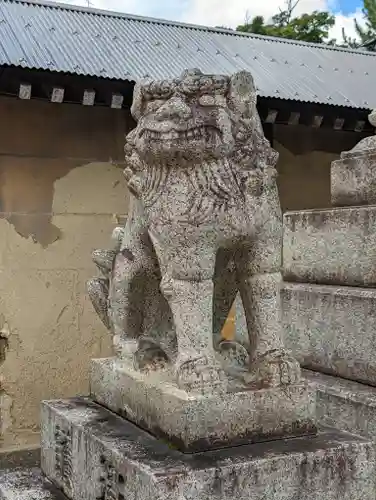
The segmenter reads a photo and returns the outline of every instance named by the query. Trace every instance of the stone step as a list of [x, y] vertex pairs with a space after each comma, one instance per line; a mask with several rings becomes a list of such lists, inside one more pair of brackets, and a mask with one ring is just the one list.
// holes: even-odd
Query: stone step
[[[364, 288], [288, 283], [283, 283], [281, 294], [283, 321], [286, 347], [290, 349], [304, 367], [326, 373], [366, 383], [372, 385], [376, 385], [376, 290]], [[243, 323], [240, 319], [237, 324], [242, 327]], [[242, 313], [241, 309], [238, 314]]]
[[374, 445], [368, 440], [345, 433], [329, 430], [310, 437], [286, 439], [201, 453], [185, 454], [171, 447], [162, 440], [158, 440], [129, 422], [84, 398], [69, 400], [44, 402], [42, 406], [42, 467], [45, 473], [65, 491], [70, 499], [77, 500], [113, 499], [118, 500], [172, 500], [197, 499], [234, 500], [283, 500], [375, 500], [375, 472], [376, 461]]
[[376, 205], [359, 207], [298, 211], [284, 213], [283, 261], [283, 274], [286, 281], [309, 283], [357, 286], [376, 286]]
[[352, 381], [312, 371], [304, 370], [303, 375], [307, 381], [317, 392], [317, 412], [318, 420], [321, 425], [334, 426], [338, 429], [362, 436], [376, 441], [376, 388]]
[[67, 500], [67, 497], [53, 485], [50, 481], [46, 479], [39, 468], [18, 468], [10, 470], [0, 470], [0, 500]]
[[[332, 162], [331, 167], [331, 200], [333, 206], [351, 206], [369, 204], [376, 204], [376, 192], [375, 188], [376, 174], [376, 148], [371, 149], [367, 148], [363, 150], [359, 148], [355, 150], [347, 152], [343, 152], [340, 159]], [[367, 140], [369, 146], [375, 146], [376, 141], [374, 137], [365, 139], [364, 144]]]
[[17, 468], [36, 468], [40, 466], [40, 445], [32, 447], [23, 449], [11, 449], [13, 450], [5, 449], [5, 450], [0, 448], [0, 471], [4, 469]]

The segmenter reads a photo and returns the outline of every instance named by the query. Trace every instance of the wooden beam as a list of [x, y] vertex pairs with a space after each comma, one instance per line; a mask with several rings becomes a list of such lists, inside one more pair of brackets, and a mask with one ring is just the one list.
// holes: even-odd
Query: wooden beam
[[117, 109], [121, 109], [123, 105], [124, 98], [122, 94], [114, 93], [112, 95], [111, 104], [111, 108]]
[[95, 102], [95, 98], [96, 94], [95, 90], [93, 90], [85, 89], [84, 92], [83, 97], [82, 104], [86, 106], [93, 106]]
[[333, 126], [334, 130], [342, 130], [343, 126], [344, 126], [345, 120], [346, 119], [342, 118], [337, 117], [334, 121], [334, 125]]
[[54, 87], [52, 91], [51, 98], [51, 102], [58, 103], [62, 103], [64, 100], [65, 89], [62, 87]]
[[300, 112], [291, 112], [288, 120], [288, 124], [291, 125], [297, 125], [299, 124], [300, 116]]
[[322, 124], [324, 117], [320, 115], [315, 115], [313, 118], [312, 123], [312, 127], [315, 128], [320, 128]]
[[266, 118], [265, 119], [265, 123], [275, 123], [278, 114], [278, 110], [268, 110], [268, 113]]
[[26, 100], [31, 99], [31, 94], [32, 88], [31, 84], [21, 83], [19, 87], [19, 97], [20, 99], [24, 99]]

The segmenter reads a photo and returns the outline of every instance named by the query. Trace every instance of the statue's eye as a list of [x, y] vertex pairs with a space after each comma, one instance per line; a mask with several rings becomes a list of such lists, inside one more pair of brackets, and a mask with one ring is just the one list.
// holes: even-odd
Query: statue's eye
[[225, 96], [216, 94], [214, 95], [204, 94], [202, 95], [201, 95], [199, 99], [199, 103], [201, 106], [222, 107], [226, 107], [226, 100]]

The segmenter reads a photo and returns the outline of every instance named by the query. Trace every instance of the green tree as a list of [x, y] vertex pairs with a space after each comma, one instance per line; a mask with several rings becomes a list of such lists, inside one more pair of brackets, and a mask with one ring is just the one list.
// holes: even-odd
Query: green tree
[[364, 27], [359, 23], [357, 19], [354, 19], [354, 26], [358, 38], [351, 38], [347, 36], [345, 30], [342, 30], [344, 45], [355, 48], [361, 47], [366, 48], [369, 50], [376, 50], [376, 0], [364, 0], [364, 5], [362, 10], [364, 19]]
[[328, 42], [329, 30], [335, 23], [335, 17], [328, 12], [323, 12], [315, 11], [309, 14], [305, 14], [295, 17], [293, 15], [294, 11], [300, 0], [287, 0], [285, 8], [271, 18], [271, 22], [266, 24], [265, 19], [261, 16], [257, 16], [250, 19], [246, 19], [245, 23], [237, 28], [239, 31], [258, 34], [278, 37], [317, 43]]

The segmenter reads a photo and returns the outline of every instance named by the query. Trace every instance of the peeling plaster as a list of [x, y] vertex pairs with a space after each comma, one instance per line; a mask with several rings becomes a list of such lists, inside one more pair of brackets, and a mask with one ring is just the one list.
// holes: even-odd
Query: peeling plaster
[[19, 235], [25, 238], [31, 238], [33, 242], [45, 248], [61, 238], [61, 230], [52, 223], [52, 209], [55, 187], [55, 181], [65, 176], [73, 169], [82, 166], [82, 161], [77, 161], [61, 159], [50, 159], [20, 158], [9, 156], [0, 157], [0, 217], [5, 218], [14, 228]]
[[9, 341], [10, 331], [8, 323], [5, 320], [4, 316], [0, 313], [0, 364], [4, 362], [6, 358], [6, 352], [8, 351], [9, 347]]
[[12, 414], [13, 399], [4, 391], [0, 391], [0, 438], [13, 426]]
[[[0, 439], [12, 426], [12, 417], [11, 412], [13, 401], [11, 397], [3, 390], [1, 388], [3, 384], [3, 378], [1, 375], [0, 381]], [[9, 343], [10, 329], [8, 324], [2, 314], [0, 314], [0, 365], [5, 361], [7, 352], [9, 349]]]

